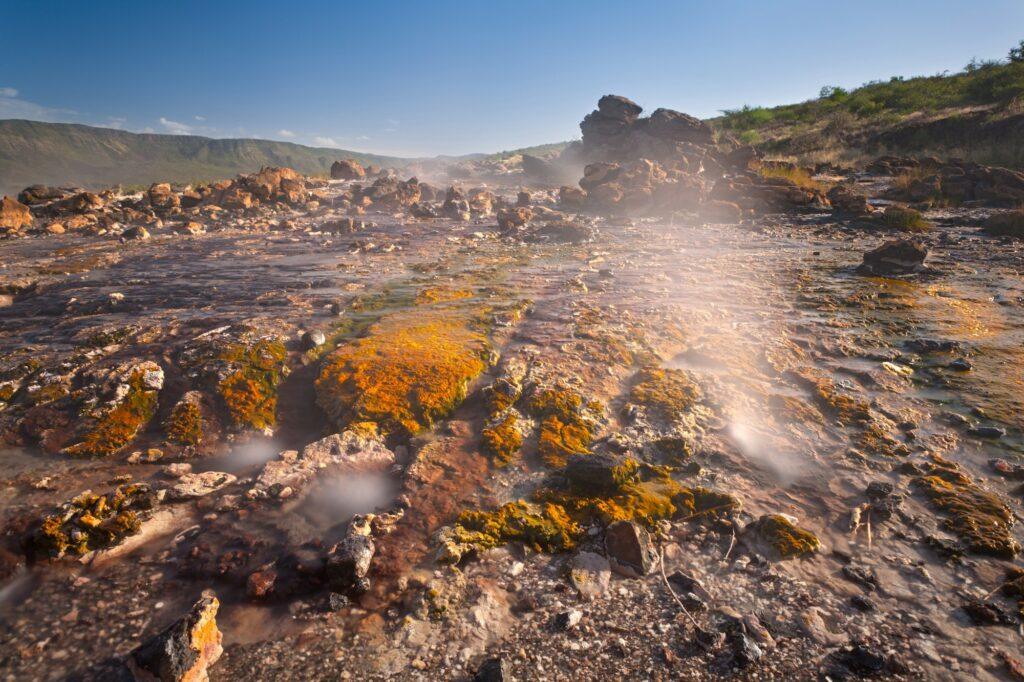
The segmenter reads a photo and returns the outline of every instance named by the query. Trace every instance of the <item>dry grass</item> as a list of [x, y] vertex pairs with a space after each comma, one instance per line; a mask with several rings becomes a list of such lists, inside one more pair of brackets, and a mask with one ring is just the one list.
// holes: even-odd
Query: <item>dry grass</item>
[[761, 176], [767, 178], [782, 178], [790, 181], [801, 188], [820, 192], [824, 192], [827, 189], [824, 184], [814, 179], [810, 173], [805, 169], [797, 166], [785, 164], [776, 164], [766, 163], [759, 171]]
[[918, 167], [907, 170], [897, 175], [893, 178], [893, 189], [898, 191], [903, 194], [909, 192], [914, 183], [934, 174], [934, 170], [929, 170], [922, 167]]

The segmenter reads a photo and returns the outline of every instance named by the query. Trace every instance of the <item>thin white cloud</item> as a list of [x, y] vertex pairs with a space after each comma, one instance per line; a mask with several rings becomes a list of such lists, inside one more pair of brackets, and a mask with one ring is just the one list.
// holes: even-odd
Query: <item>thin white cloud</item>
[[360, 135], [356, 137], [356, 140], [363, 141], [367, 141], [371, 139], [369, 136], [364, 135]]
[[340, 148], [340, 146], [332, 137], [322, 136], [315, 136], [313, 139], [314, 143], [320, 146], [325, 147]]
[[206, 117], [198, 115], [194, 115], [194, 120], [202, 122], [206, 120]]
[[170, 134], [185, 135], [193, 132], [192, 126], [171, 120], [164, 117], [160, 117], [159, 122]]
[[18, 98], [19, 91], [12, 87], [0, 87], [0, 118], [24, 119], [48, 122], [73, 120], [78, 118], [77, 112], [73, 110], [47, 107], [33, 102]]
[[296, 133], [292, 131], [285, 129], [281, 129], [277, 132], [278, 136], [286, 138], [292, 138], [296, 137]]
[[116, 129], [122, 129], [127, 122], [127, 118], [123, 117], [109, 117], [103, 125], [105, 127]]

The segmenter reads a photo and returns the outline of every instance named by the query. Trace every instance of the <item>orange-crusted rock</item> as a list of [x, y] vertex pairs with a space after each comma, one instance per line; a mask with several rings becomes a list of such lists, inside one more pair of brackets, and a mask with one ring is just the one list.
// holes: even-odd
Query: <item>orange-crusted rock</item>
[[221, 633], [216, 623], [219, 601], [215, 596], [205, 596], [195, 603], [188, 614], [139, 647], [130, 655], [129, 666], [136, 675], [136, 679], [146, 679], [147, 675], [165, 682], [203, 682], [208, 679], [208, 670], [220, 657], [223, 651]]

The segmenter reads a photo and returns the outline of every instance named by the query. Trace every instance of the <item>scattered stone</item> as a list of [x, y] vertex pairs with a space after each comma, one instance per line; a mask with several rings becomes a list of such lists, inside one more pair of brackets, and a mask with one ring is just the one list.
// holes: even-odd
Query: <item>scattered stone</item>
[[473, 682], [509, 682], [514, 679], [511, 674], [509, 663], [503, 657], [495, 657], [485, 661], [477, 670], [473, 678]]
[[171, 501], [180, 501], [194, 499], [208, 495], [232, 483], [237, 479], [234, 475], [222, 472], [208, 471], [199, 473], [187, 473], [181, 476], [176, 484], [167, 489], [167, 499]]
[[579, 551], [572, 559], [569, 572], [570, 581], [584, 599], [595, 599], [604, 595], [608, 588], [611, 575], [611, 570], [609, 562], [606, 558], [593, 552]]
[[575, 608], [556, 615], [553, 622], [553, 627], [559, 631], [566, 631], [575, 629], [582, 619], [583, 613]]
[[656, 566], [658, 558], [650, 534], [641, 526], [632, 522], [620, 521], [612, 524], [607, 528], [605, 535], [605, 550], [612, 570], [626, 577], [638, 578], [649, 574]]

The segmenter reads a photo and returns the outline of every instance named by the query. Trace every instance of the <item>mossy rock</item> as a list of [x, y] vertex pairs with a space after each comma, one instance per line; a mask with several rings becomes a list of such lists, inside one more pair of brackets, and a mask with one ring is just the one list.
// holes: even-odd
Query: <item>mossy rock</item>
[[885, 210], [881, 219], [883, 224], [890, 229], [902, 232], [918, 233], [925, 232], [931, 229], [932, 225], [923, 216], [919, 211], [911, 208], [894, 205], [890, 205]]
[[820, 550], [820, 542], [815, 534], [809, 531], [796, 526], [783, 515], [763, 515], [744, 532], [751, 534], [754, 539], [778, 559], [785, 559], [806, 557]]
[[275, 426], [279, 385], [287, 374], [287, 351], [282, 339], [274, 335], [266, 334], [253, 327], [241, 325], [213, 336], [205, 336], [186, 346], [182, 353], [181, 364], [192, 377], [198, 379], [197, 388], [203, 388], [216, 397], [218, 406], [226, 414], [227, 424], [235, 430], [256, 429], [263, 430]]
[[250, 343], [242, 342], [230, 344], [221, 351], [218, 359], [228, 367], [227, 375], [217, 383], [217, 392], [224, 404], [233, 425], [237, 428], [265, 429], [274, 426], [276, 422], [278, 387], [284, 375], [287, 352], [282, 342], [275, 338], [263, 338]]
[[198, 446], [203, 439], [205, 422], [202, 406], [202, 397], [198, 392], [192, 391], [185, 394], [172, 410], [165, 425], [165, 430], [168, 440], [174, 443], [185, 446]]

